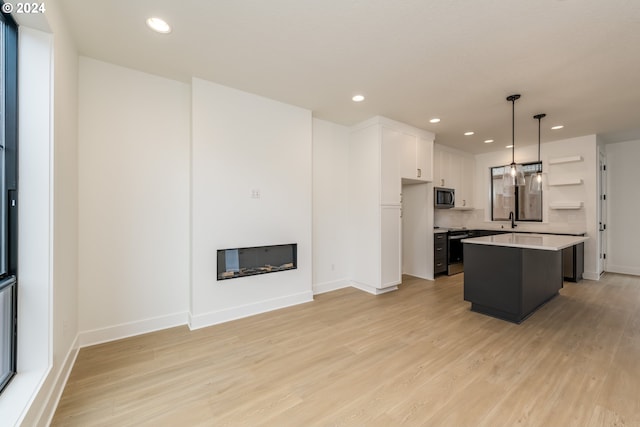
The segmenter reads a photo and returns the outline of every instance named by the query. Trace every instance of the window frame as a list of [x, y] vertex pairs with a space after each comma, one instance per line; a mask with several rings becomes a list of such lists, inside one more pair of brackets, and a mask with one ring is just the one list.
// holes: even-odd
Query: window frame
[[[10, 310], [7, 332], [10, 341], [8, 351], [9, 369], [5, 372], [0, 372], [0, 394], [5, 389], [17, 372], [17, 296], [18, 292], [17, 283], [18, 226], [17, 222], [18, 196], [18, 49], [18, 27], [11, 15], [2, 13], [0, 17], [2, 24], [3, 60], [1, 64], [5, 67], [2, 71], [4, 98], [0, 97], [4, 104], [4, 116], [2, 122], [4, 126], [4, 165], [5, 193], [1, 199], [5, 205], [3, 214], [0, 220], [4, 221], [5, 230], [4, 239], [0, 242], [3, 246], [4, 268], [0, 272], [0, 291], [10, 293]], [[5, 3], [0, 0], [0, 5]], [[0, 347], [0, 351], [6, 351]]]
[[[520, 193], [528, 187], [529, 182], [526, 178], [532, 175], [525, 175], [526, 182], [524, 186], [516, 186], [514, 190], [514, 208], [515, 221], [524, 222], [543, 222], [543, 191], [540, 192], [540, 219], [528, 219], [520, 217], [520, 208], [521, 198]], [[505, 165], [503, 166], [494, 166], [489, 168], [489, 172], [491, 189], [491, 221], [509, 221], [509, 218], [495, 218], [494, 213], [494, 169], [501, 169], [509, 167], [509, 165]], [[531, 173], [543, 172], [541, 160], [532, 162], [523, 163], [523, 168], [530, 166], [535, 166], [535, 170]]]

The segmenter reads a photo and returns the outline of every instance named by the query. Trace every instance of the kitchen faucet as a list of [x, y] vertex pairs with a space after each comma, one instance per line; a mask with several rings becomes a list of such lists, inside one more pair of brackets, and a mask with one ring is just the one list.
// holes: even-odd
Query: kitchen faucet
[[515, 223], [515, 216], [513, 211], [512, 210], [509, 214], [509, 220], [511, 220], [511, 227], [512, 229], [518, 226]]

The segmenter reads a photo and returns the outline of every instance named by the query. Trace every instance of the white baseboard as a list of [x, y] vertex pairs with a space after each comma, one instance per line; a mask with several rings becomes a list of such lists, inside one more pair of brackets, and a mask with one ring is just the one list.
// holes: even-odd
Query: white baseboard
[[37, 425], [50, 425], [64, 390], [77, 357], [79, 350], [78, 341], [79, 343], [79, 337], [77, 334], [61, 366], [45, 404], [38, 418]]
[[313, 291], [306, 291], [300, 293], [250, 304], [197, 315], [189, 315], [188, 324], [190, 329], [193, 330], [226, 322], [266, 312], [299, 304], [313, 301]]
[[188, 322], [188, 312], [179, 312], [174, 314], [132, 322], [99, 329], [80, 332], [78, 343], [80, 348], [88, 346], [116, 340], [142, 334], [156, 331], [187, 324]]
[[587, 271], [583, 272], [583, 277], [584, 279], [597, 281], [600, 280], [600, 274], [599, 274], [596, 272], [585, 272]]
[[421, 275], [409, 273], [403, 273], [403, 275], [406, 275], [418, 278], [425, 280], [433, 281], [434, 279], [433, 275], [430, 276], [426, 275]]
[[351, 282], [347, 279], [341, 279], [339, 280], [325, 282], [313, 285], [313, 294], [315, 295], [324, 293], [340, 289], [346, 288], [351, 286]]
[[640, 275], [640, 268], [636, 267], [622, 266], [616, 265], [612, 265], [608, 263], [606, 267], [607, 272], [624, 274], [633, 275]]
[[398, 289], [397, 285], [381, 289], [368, 285], [356, 282], [351, 282], [351, 286], [358, 289], [374, 295], [378, 295], [394, 291]]

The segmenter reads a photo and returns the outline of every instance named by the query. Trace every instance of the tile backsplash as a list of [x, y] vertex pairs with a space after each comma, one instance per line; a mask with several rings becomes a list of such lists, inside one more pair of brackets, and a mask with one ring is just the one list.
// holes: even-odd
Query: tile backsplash
[[469, 224], [475, 223], [476, 211], [478, 210], [465, 210], [443, 209], [434, 209], [434, 225], [442, 228], [457, 227], [469, 227]]
[[[586, 214], [585, 209], [571, 210], [558, 210], [548, 209], [548, 217], [544, 223], [532, 222], [517, 222], [517, 231], [523, 231], [557, 233], [582, 233], [586, 232]], [[498, 221], [494, 222], [487, 220], [483, 209], [466, 210], [444, 209], [436, 209], [434, 212], [434, 225], [443, 228], [460, 227], [464, 227], [472, 229], [489, 229], [510, 228], [510, 221]]]

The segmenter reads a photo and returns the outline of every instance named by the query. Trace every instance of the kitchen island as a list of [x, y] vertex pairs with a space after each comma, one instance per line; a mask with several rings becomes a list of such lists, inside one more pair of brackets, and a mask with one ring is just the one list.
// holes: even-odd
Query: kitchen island
[[464, 276], [464, 300], [471, 302], [471, 310], [513, 322], [519, 323], [557, 294], [563, 283], [562, 249], [583, 243], [589, 238], [581, 236], [542, 234], [507, 233], [473, 238], [463, 240], [465, 267]]

